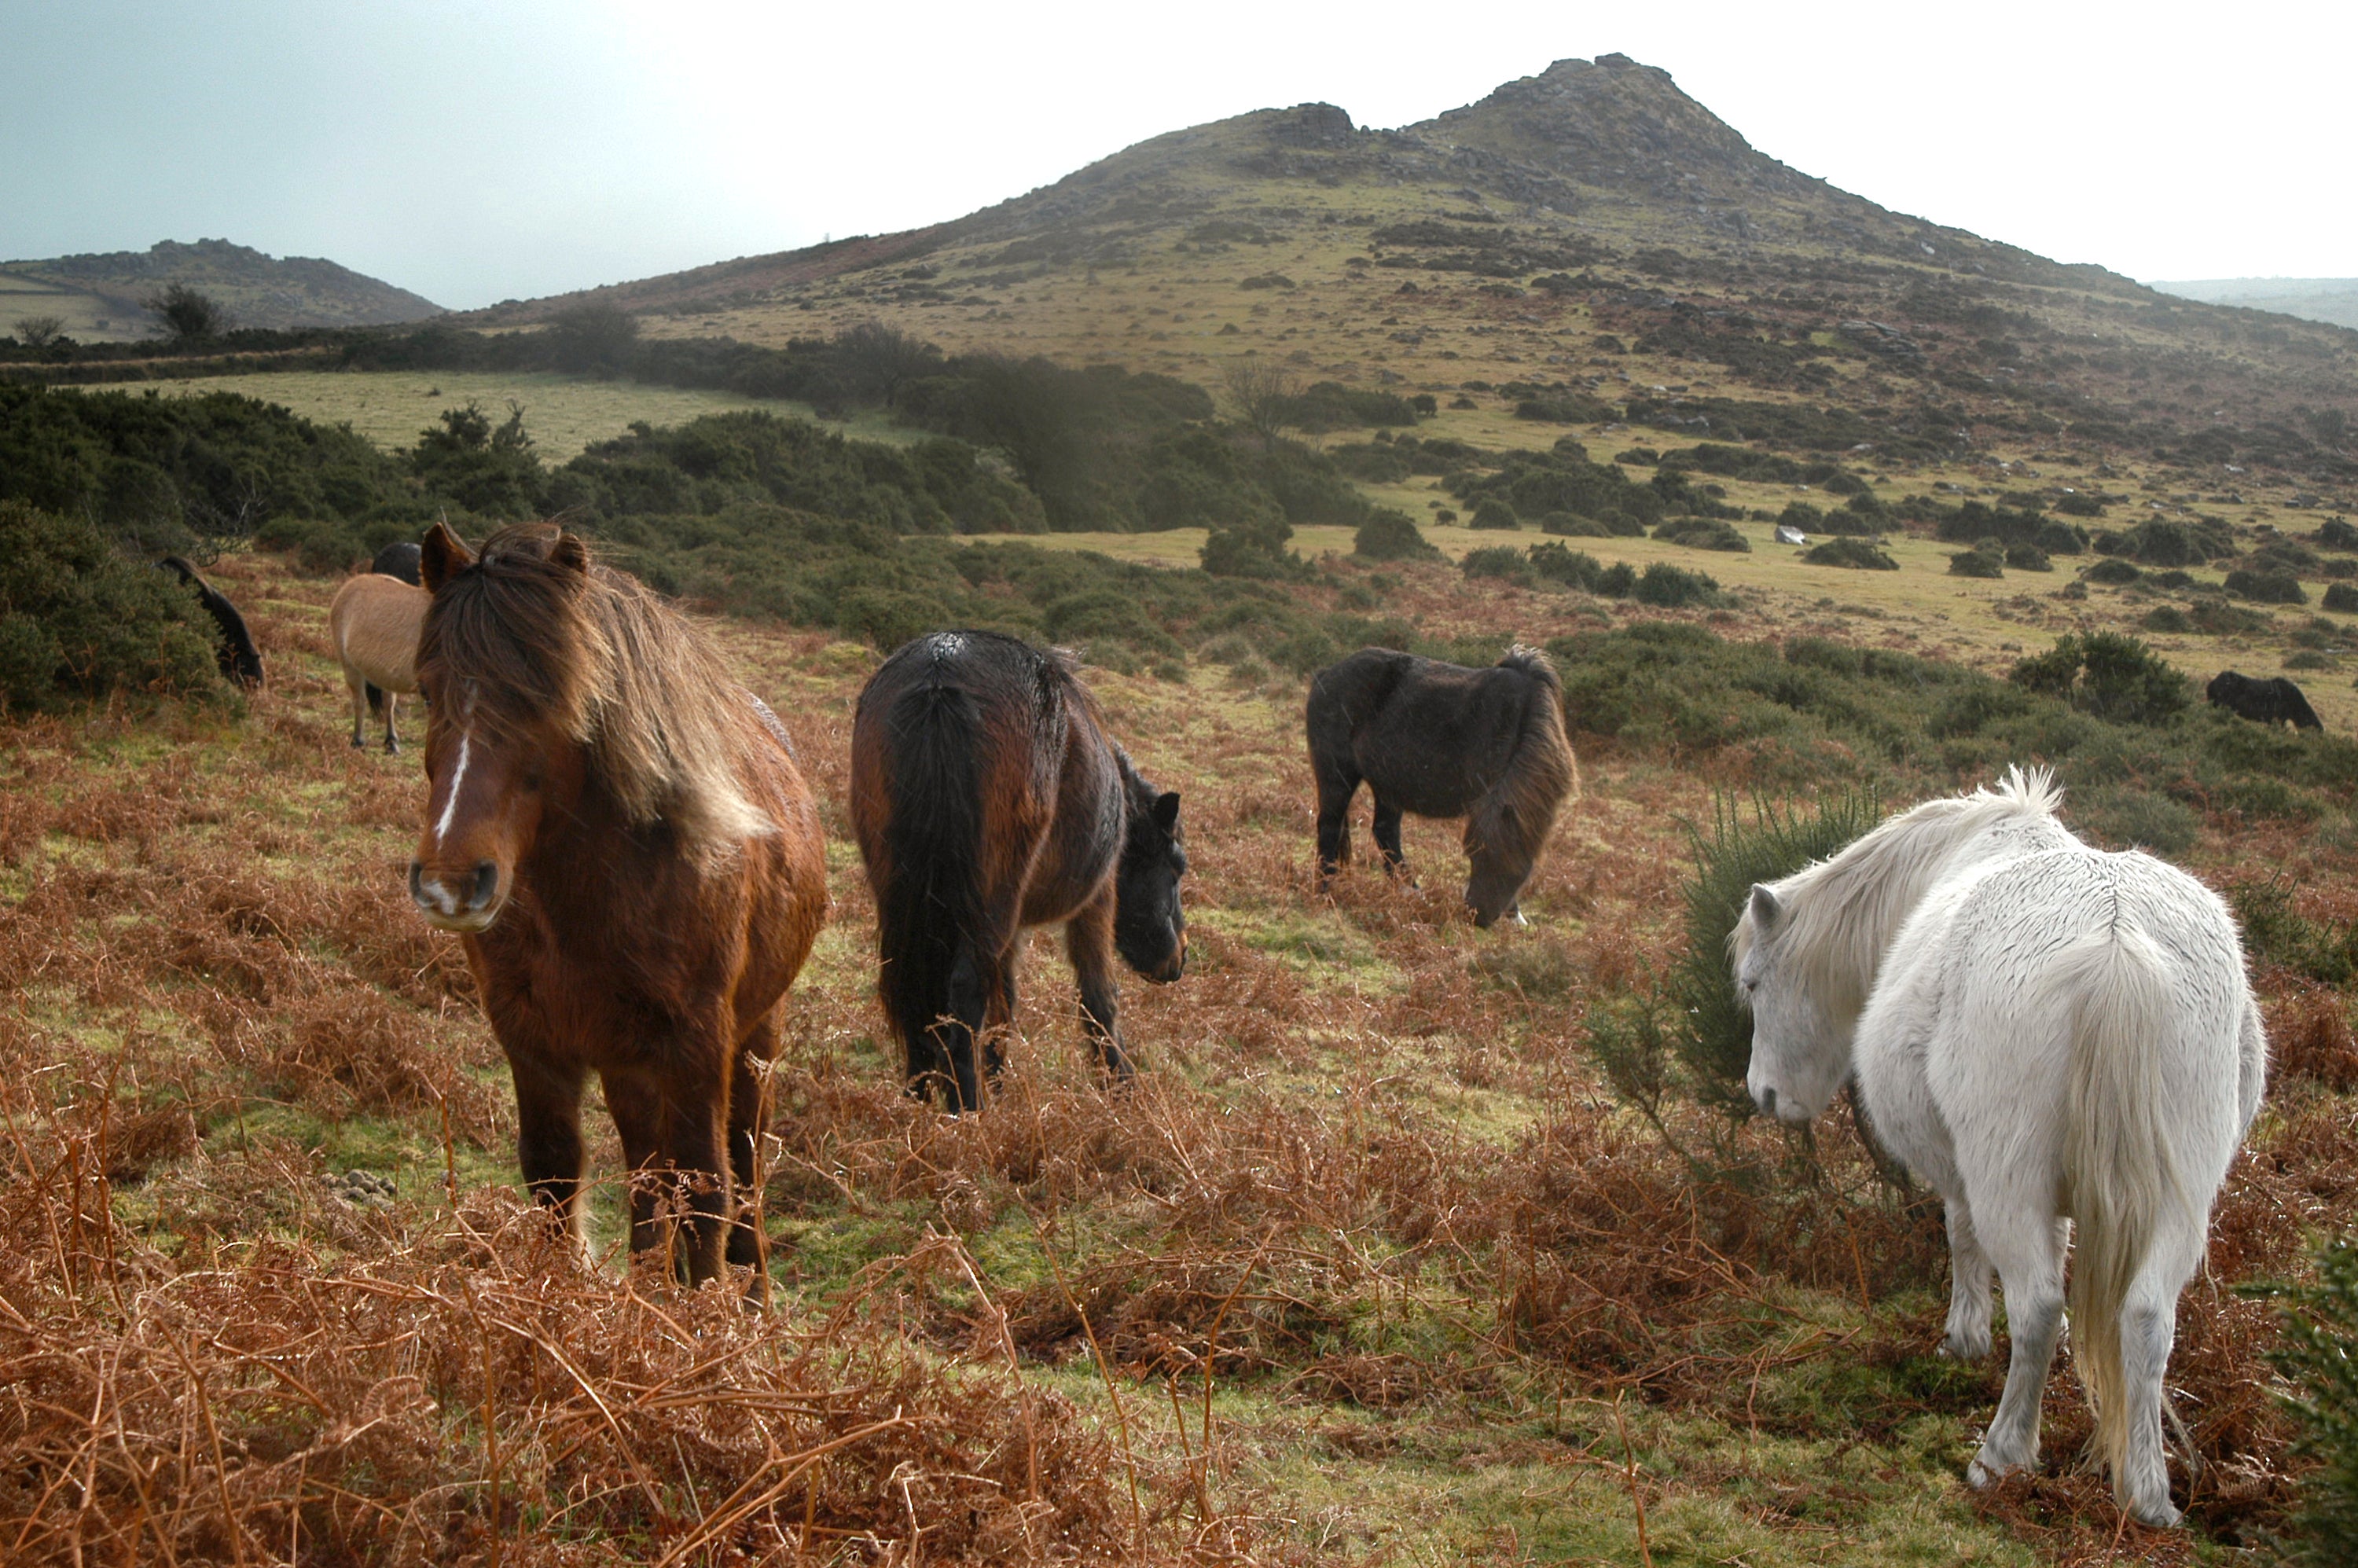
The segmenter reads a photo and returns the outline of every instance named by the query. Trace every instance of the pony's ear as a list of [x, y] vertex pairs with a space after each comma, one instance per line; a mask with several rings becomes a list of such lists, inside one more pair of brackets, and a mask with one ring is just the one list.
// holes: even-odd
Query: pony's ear
[[1783, 914], [1783, 906], [1766, 884], [1755, 883], [1750, 890], [1749, 909], [1756, 927], [1763, 931], [1772, 928]]
[[442, 522], [438, 521], [421, 540], [419, 567], [421, 585], [430, 592], [438, 591], [447, 581], [474, 564], [476, 557]]
[[1174, 791], [1161, 795], [1155, 801], [1152, 809], [1152, 817], [1158, 827], [1166, 835], [1174, 833], [1179, 821], [1180, 797]]
[[572, 574], [585, 577], [589, 571], [590, 559], [587, 546], [580, 536], [569, 532], [560, 532], [547, 557], [552, 564]]

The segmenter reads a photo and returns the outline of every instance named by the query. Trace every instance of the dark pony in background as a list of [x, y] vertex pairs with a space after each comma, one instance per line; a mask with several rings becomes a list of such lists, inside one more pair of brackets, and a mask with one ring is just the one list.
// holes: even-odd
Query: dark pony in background
[[1389, 872], [1404, 870], [1399, 833], [1402, 813], [1434, 818], [1466, 817], [1463, 841], [1472, 867], [1464, 896], [1480, 927], [1505, 915], [1520, 919], [1519, 896], [1545, 845], [1560, 806], [1579, 785], [1575, 759], [1564, 733], [1561, 681], [1542, 653], [1517, 645], [1490, 669], [1470, 669], [1382, 648], [1365, 648], [1317, 674], [1305, 704], [1308, 747], [1318, 795], [1317, 848], [1321, 886], [1349, 859], [1349, 807], [1362, 781], [1368, 784], [1374, 800], [1373, 837]]
[[1153, 982], [1176, 980], [1184, 968], [1185, 941], [1178, 883], [1185, 870], [1177, 795], [1157, 792], [1107, 734], [1096, 704], [1064, 658], [994, 633], [940, 632], [903, 645], [879, 668], [860, 695], [852, 734], [850, 803], [853, 826], [878, 909], [882, 1001], [903, 1048], [910, 1091], [924, 1097], [937, 1084], [955, 1112], [981, 1108], [975, 1049], [979, 1036], [994, 1078], [1015, 1002], [1016, 951], [1023, 928], [1062, 921], [1079, 988], [1083, 1024], [1105, 1069], [1120, 1080], [1132, 1072], [1118, 1027], [1114, 954]]
[[242, 687], [258, 689], [265, 681], [260, 655], [241, 613], [231, 600], [215, 589], [181, 557], [168, 555], [156, 565], [175, 574], [192, 590], [217, 627], [216, 657], [221, 675]]
[[598, 1073], [632, 1173], [632, 1248], [664, 1248], [679, 1274], [701, 1283], [728, 1262], [752, 1267], [750, 1292], [766, 1301], [768, 1283], [755, 1160], [764, 1106], [763, 1070], [778, 1046], [778, 1011], [821, 925], [827, 901], [821, 827], [786, 734], [769, 709], [736, 681], [716, 647], [635, 579], [594, 564], [580, 538], [547, 524], [523, 524], [495, 533], [475, 556], [438, 524], [424, 541], [422, 576], [432, 595], [417, 643], [417, 676], [429, 699], [427, 816], [409, 873], [413, 899], [433, 925], [459, 933], [517, 1090], [520, 1164], [536, 1197], [577, 1227], [584, 1159], [579, 1101], [589, 1072]]
[[2255, 678], [2229, 670], [2215, 676], [2205, 689], [2208, 701], [2246, 719], [2266, 724], [2290, 723], [2297, 729], [2323, 729], [2322, 723], [2296, 683], [2286, 677]]

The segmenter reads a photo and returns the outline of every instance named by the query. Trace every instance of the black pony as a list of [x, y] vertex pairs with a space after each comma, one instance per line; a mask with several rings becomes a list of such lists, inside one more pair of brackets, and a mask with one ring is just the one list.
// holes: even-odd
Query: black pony
[[1321, 671], [1313, 680], [1305, 709], [1308, 746], [1318, 794], [1317, 841], [1321, 886], [1349, 859], [1348, 809], [1361, 782], [1369, 784], [1374, 801], [1373, 835], [1389, 872], [1404, 869], [1400, 841], [1401, 815], [1467, 819], [1463, 840], [1472, 866], [1465, 896], [1480, 927], [1505, 914], [1520, 920], [1518, 898], [1544, 846], [1563, 801], [1578, 787], [1577, 766], [1563, 726], [1561, 681], [1542, 653], [1516, 645], [1490, 669], [1470, 669], [1382, 648], [1366, 648]]
[[2210, 704], [2227, 708], [2245, 719], [2271, 725], [2288, 721], [2297, 729], [2323, 729], [2323, 725], [2295, 682], [2281, 676], [2264, 679], [2247, 677], [2231, 670], [2214, 676], [2205, 691]]
[[264, 674], [260, 656], [241, 613], [229, 600], [212, 588], [183, 559], [174, 555], [157, 561], [158, 568], [170, 570], [195, 591], [200, 604], [217, 626], [216, 656], [221, 675], [243, 687], [255, 688], [263, 685]]
[[395, 577], [414, 586], [421, 586], [421, 546], [416, 542], [404, 541], [387, 545], [373, 557], [370, 569], [373, 573]]
[[910, 1092], [924, 1097], [938, 1083], [953, 1111], [981, 1108], [974, 1044], [982, 1038], [988, 1071], [995, 1076], [1014, 1007], [1017, 945], [1024, 927], [1061, 922], [1079, 986], [1083, 1023], [1103, 1066], [1119, 1080], [1132, 1072], [1118, 1031], [1114, 953], [1152, 982], [1175, 981], [1184, 969], [1185, 938], [1178, 884], [1186, 868], [1176, 794], [1157, 792], [1107, 734], [1095, 701], [1063, 657], [995, 633], [941, 632], [908, 643], [886, 660], [860, 694], [852, 733], [849, 790], [852, 822], [878, 911], [881, 1000], [903, 1047]]

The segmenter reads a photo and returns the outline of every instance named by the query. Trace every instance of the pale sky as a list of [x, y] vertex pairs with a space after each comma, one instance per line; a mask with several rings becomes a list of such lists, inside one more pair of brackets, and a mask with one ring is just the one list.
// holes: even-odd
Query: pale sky
[[1619, 51], [1660, 68], [1768, 155], [1896, 210], [2136, 277], [2358, 276], [2357, 4], [2255, 3], [2197, 13], [2160, 5], [1981, 0], [1966, 5], [1685, 0], [1671, 5], [1337, 3], [935, 4], [432, 0], [0, 0], [0, 258], [144, 248], [160, 239], [228, 238], [277, 254], [323, 255], [457, 308], [544, 294], [962, 215], [1163, 132], [1262, 107], [1325, 100], [1384, 128], [1425, 119], [1562, 59]]

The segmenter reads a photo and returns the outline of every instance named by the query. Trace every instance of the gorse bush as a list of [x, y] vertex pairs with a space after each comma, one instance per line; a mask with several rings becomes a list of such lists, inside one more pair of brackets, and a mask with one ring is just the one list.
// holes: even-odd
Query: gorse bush
[[2192, 682], [2147, 646], [2125, 634], [2102, 632], [2062, 637], [2049, 653], [2019, 661], [2008, 677], [2018, 686], [2068, 701], [2079, 709], [2121, 723], [2158, 724], [2193, 703]]
[[1862, 538], [1838, 536], [1812, 546], [1801, 554], [1801, 559], [1807, 564], [1855, 569], [1899, 570], [1898, 561], [1886, 552]]
[[1674, 1092], [1739, 1121], [1753, 1112], [1744, 1082], [1750, 1055], [1751, 1022], [1733, 987], [1727, 945], [1753, 884], [1779, 879], [1836, 852], [1877, 825], [1883, 812], [1873, 792], [1855, 789], [1823, 796], [1812, 811], [1756, 800], [1748, 813], [1725, 795], [1715, 800], [1711, 824], [1690, 832], [1694, 869], [1682, 888], [1685, 943], [1659, 989], [1661, 1022], [1651, 1028], [1620, 1025], [1591, 1030], [1587, 1044], [1618, 1092], [1640, 1105], [1649, 1093], [1658, 1098], [1649, 1114], [1660, 1118], [1660, 1096]]
[[2327, 1240], [2314, 1252], [2315, 1279], [2281, 1292], [2280, 1341], [2267, 1357], [2294, 1388], [2289, 1402], [2302, 1427], [2291, 1453], [2314, 1465], [2299, 1480], [2298, 1503], [2287, 1524], [2291, 1561], [2323, 1567], [2358, 1562], [2358, 1244], [2347, 1236]]
[[49, 710], [121, 691], [146, 694], [222, 695], [213, 649], [215, 627], [178, 582], [142, 563], [124, 559], [91, 523], [46, 514], [20, 502], [0, 501], [0, 708], [19, 712]]

